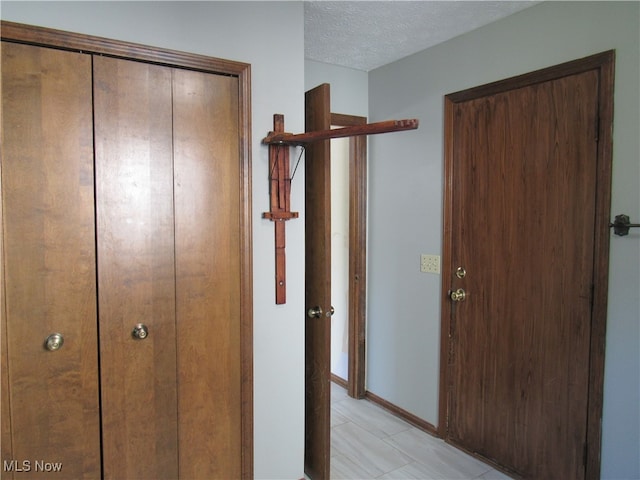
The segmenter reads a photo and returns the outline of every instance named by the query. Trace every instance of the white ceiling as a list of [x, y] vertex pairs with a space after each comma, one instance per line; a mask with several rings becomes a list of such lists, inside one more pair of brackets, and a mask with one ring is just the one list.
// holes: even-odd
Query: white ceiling
[[305, 30], [305, 58], [315, 61], [349, 67], [367, 72], [497, 20], [534, 5], [537, 1], [526, 0], [514, 1], [434, 1], [430, 0], [414, 1], [337, 1], [304, 1]]

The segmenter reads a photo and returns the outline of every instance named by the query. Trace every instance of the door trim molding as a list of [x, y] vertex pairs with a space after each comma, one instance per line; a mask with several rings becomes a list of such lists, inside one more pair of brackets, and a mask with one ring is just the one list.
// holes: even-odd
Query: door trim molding
[[[443, 266], [452, 265], [452, 226], [456, 216], [452, 209], [453, 192], [455, 187], [452, 183], [453, 173], [453, 115], [455, 104], [469, 100], [593, 70], [599, 73], [599, 95], [598, 102], [599, 118], [596, 201], [593, 302], [591, 324], [590, 361], [585, 458], [585, 479], [599, 479], [601, 462], [600, 458], [602, 433], [601, 428], [604, 378], [605, 343], [608, 287], [609, 251], [610, 232], [609, 225], [611, 194], [613, 103], [615, 59], [615, 51], [611, 50], [544, 69], [451, 94], [445, 96], [444, 115], [444, 185]], [[453, 271], [445, 266], [442, 273], [441, 332], [438, 435], [446, 439], [448, 428], [448, 396], [451, 304], [446, 294], [452, 282]]]
[[241, 385], [242, 423], [241, 427], [242, 469], [242, 477], [248, 479], [254, 477], [253, 460], [253, 309], [252, 230], [251, 210], [252, 198], [251, 165], [251, 71], [250, 64], [172, 50], [158, 48], [99, 37], [4, 21], [0, 21], [0, 33], [3, 41], [7, 41], [55, 48], [92, 54], [96, 54], [211, 73], [238, 77], [239, 115], [240, 207], [239, 226], [240, 224], [241, 302], [240, 310], [241, 358]]
[[[346, 385], [349, 396], [360, 399], [365, 397], [366, 328], [366, 288], [367, 282], [366, 263], [367, 255], [366, 251], [367, 239], [367, 141], [365, 136], [349, 137], [349, 289], [348, 296], [349, 300], [348, 325], [348, 377]], [[345, 127], [367, 124], [367, 117], [331, 113], [331, 125]]]

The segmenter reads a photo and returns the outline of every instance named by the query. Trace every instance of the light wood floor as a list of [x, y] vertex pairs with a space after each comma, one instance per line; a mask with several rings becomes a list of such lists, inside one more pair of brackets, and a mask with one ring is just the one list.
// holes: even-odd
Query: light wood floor
[[348, 397], [345, 389], [332, 383], [331, 419], [331, 479], [417, 479], [460, 480], [467, 479], [506, 480], [510, 478], [487, 465], [434, 437], [414, 427], [367, 400], [356, 400]]

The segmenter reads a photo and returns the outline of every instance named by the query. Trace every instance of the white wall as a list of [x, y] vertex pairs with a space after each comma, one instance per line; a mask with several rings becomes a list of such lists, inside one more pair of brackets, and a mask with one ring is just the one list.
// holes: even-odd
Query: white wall
[[346, 138], [339, 138], [330, 140], [331, 146], [331, 305], [336, 309], [331, 318], [331, 373], [335, 374], [343, 379], [348, 380], [348, 342], [349, 284], [349, 158], [349, 146], [350, 140]]
[[[440, 276], [419, 274], [419, 253], [441, 253], [443, 176], [443, 95], [612, 49], [617, 51], [615, 96], [612, 216], [625, 212], [637, 223], [640, 219], [639, 72], [640, 6], [638, 2], [545, 2], [462, 36], [369, 73], [369, 121], [419, 117], [420, 129], [402, 134], [371, 137], [370, 142], [370, 203], [368, 389], [436, 425], [439, 369]], [[602, 479], [640, 479], [640, 351], [639, 325], [640, 321], [640, 231], [634, 229], [628, 237], [611, 237], [610, 280], [606, 354], [602, 460]]]
[[[252, 67], [252, 118], [254, 301], [255, 474], [257, 478], [299, 478], [303, 477], [304, 405], [304, 182], [293, 183], [291, 209], [301, 212], [301, 218], [287, 223], [287, 305], [276, 307], [274, 297], [274, 224], [261, 218], [261, 213], [269, 210], [267, 148], [259, 142], [272, 128], [273, 113], [284, 113], [287, 131], [304, 131], [304, 100], [303, 5], [298, 2], [1, 2], [1, 18], [6, 20], [55, 28], [250, 63]], [[304, 180], [304, 167], [302, 163], [296, 177]]]
[[350, 115], [368, 117], [368, 76], [367, 72], [335, 65], [327, 64], [310, 60], [305, 60], [305, 90], [309, 90], [323, 83], [329, 83], [331, 87], [331, 112]]

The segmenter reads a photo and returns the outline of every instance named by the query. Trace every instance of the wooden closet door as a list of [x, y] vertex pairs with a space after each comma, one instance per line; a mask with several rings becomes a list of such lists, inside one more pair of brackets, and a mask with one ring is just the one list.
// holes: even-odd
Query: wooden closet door
[[[2, 286], [3, 388], [3, 419], [3, 478], [16, 471], [15, 477], [42, 478], [54, 475], [49, 469], [60, 468], [63, 478], [100, 478], [100, 451], [95, 271], [94, 193], [91, 88], [91, 59], [85, 55], [58, 50], [2, 42], [2, 200], [4, 253]], [[45, 338], [59, 332], [65, 340], [59, 349], [52, 351], [45, 349]]]
[[[171, 69], [143, 63], [96, 56], [94, 60], [94, 80], [96, 167], [96, 191], [99, 311], [104, 478], [158, 479], [178, 477], [175, 291]], [[134, 338], [132, 333], [136, 324], [145, 324], [149, 334], [143, 339]]]
[[242, 452], [241, 341], [240, 309], [241, 301], [240, 180], [238, 100], [238, 78], [183, 70], [174, 70], [173, 96], [174, 104], [174, 137], [177, 301], [178, 387], [180, 463], [180, 479], [241, 479]]
[[[96, 170], [97, 180], [98, 260], [104, 460], [105, 478], [241, 478], [242, 460], [241, 338], [240, 333], [241, 277], [239, 135], [237, 78], [99, 57], [95, 59]], [[144, 340], [134, 339], [131, 333], [136, 323], [145, 323], [149, 334]]]

